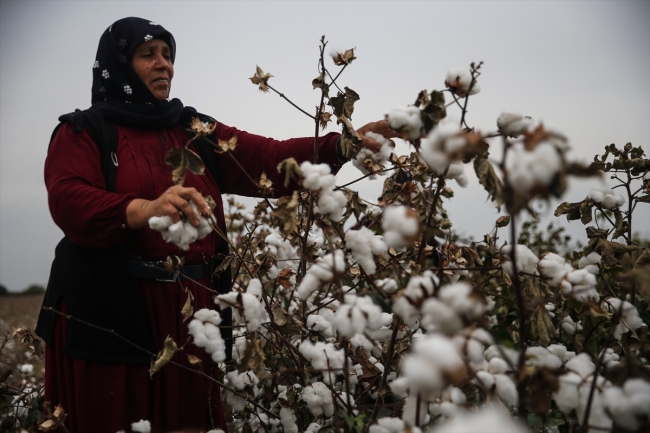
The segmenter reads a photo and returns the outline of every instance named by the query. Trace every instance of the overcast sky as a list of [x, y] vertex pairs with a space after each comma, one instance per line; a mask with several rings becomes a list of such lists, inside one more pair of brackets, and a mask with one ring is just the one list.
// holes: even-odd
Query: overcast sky
[[[394, 107], [412, 103], [420, 90], [442, 89], [447, 70], [484, 60], [480, 94], [470, 99], [468, 121], [480, 131], [494, 131], [497, 116], [507, 109], [542, 119], [570, 137], [572, 159], [589, 160], [609, 143], [641, 145], [650, 154], [650, 1], [532, 1], [328, 2], [58, 1], [0, 1], [0, 282], [15, 292], [33, 283], [46, 284], [55, 245], [63, 235], [50, 219], [42, 174], [49, 138], [60, 114], [90, 106], [91, 72], [100, 35], [113, 21], [131, 15], [156, 21], [174, 34], [178, 47], [172, 96], [230, 126], [279, 139], [313, 134], [312, 121], [273, 94], [261, 94], [249, 81], [257, 65], [275, 76], [270, 83], [310, 112], [319, 99], [310, 82], [317, 74], [318, 40], [324, 34], [332, 47], [355, 48], [358, 57], [338, 81], [361, 94], [352, 119], [356, 127], [381, 118]], [[451, 183], [457, 195], [448, 207], [457, 231], [478, 237], [489, 231], [498, 215], [473, 175], [466, 191]], [[572, 182], [564, 200], [579, 201], [599, 180]], [[650, 206], [641, 204], [636, 229], [650, 235]], [[364, 198], [375, 200], [383, 184], [381, 180], [359, 185]], [[358, 177], [359, 172], [349, 164], [337, 175], [339, 185]], [[582, 236], [583, 226], [574, 222], [568, 227], [574, 236]], [[398, 153], [406, 153], [406, 146], [398, 146]]]

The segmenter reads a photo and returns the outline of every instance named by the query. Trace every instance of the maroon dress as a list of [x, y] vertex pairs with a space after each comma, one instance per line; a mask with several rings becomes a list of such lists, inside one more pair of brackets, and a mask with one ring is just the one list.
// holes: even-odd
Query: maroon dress
[[[162, 260], [171, 255], [185, 257], [187, 264], [202, 264], [216, 252], [220, 238], [214, 233], [190, 245], [188, 252], [164, 241], [159, 233], [147, 228], [132, 230], [126, 226], [126, 209], [131, 200], [138, 198], [154, 200], [173, 185], [170, 167], [164, 162], [170, 148], [186, 145], [188, 135], [178, 126], [159, 129], [134, 128], [118, 125], [116, 192], [106, 192], [99, 151], [85, 131], [74, 133], [70, 124], [64, 124], [51, 144], [45, 166], [45, 179], [50, 210], [54, 221], [72, 242], [88, 248], [104, 248], [125, 244], [129, 253], [150, 260]], [[226, 428], [218, 386], [201, 376], [169, 364], [149, 378], [149, 365], [129, 365], [105, 363], [64, 356], [66, 320], [57, 317], [54, 344], [46, 346], [45, 399], [54, 406], [61, 404], [68, 413], [66, 426], [70, 432], [114, 433], [120, 430], [130, 431], [130, 424], [143, 419], [151, 422], [153, 432], [166, 432], [184, 429], [205, 432], [213, 427]], [[214, 307], [210, 292], [199, 285], [188, 281], [169, 283], [133, 278], [133, 284], [157, 347], [161, 348], [168, 334], [181, 346], [188, 340], [187, 322], [182, 321], [181, 310], [187, 296], [184, 289], [191, 291], [194, 297], [194, 310]], [[275, 167], [281, 160], [292, 157], [299, 161], [311, 160], [313, 155], [313, 138], [301, 138], [279, 141], [254, 135], [218, 123], [215, 137], [226, 141], [234, 135], [238, 135], [238, 146], [233, 155], [255, 180], [264, 171], [278, 189], [278, 195], [288, 194]], [[217, 203], [216, 217], [223, 222], [222, 193], [256, 196], [258, 189], [229, 157], [224, 155], [221, 159], [218, 186], [209, 172], [202, 176], [187, 173], [185, 186], [195, 188], [204, 195], [211, 195]], [[207, 374], [220, 377], [209, 356], [190, 342], [174, 356], [173, 361], [189, 366], [187, 355], [191, 354], [203, 360], [199, 367]], [[328, 134], [319, 140], [319, 160], [337, 168], [339, 164], [336, 152], [337, 134]], [[200, 284], [212, 286], [205, 278]], [[59, 307], [65, 310], [65, 298]]]

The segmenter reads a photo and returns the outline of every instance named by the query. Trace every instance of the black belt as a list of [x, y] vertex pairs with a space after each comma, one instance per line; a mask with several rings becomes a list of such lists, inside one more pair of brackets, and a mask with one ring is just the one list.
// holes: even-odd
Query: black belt
[[207, 270], [205, 264], [197, 265], [186, 265], [181, 267], [176, 271], [171, 271], [166, 269], [163, 262], [146, 261], [138, 259], [133, 259], [128, 262], [129, 275], [132, 277], [155, 280], [163, 282], [175, 282], [178, 280], [198, 280], [207, 277]]

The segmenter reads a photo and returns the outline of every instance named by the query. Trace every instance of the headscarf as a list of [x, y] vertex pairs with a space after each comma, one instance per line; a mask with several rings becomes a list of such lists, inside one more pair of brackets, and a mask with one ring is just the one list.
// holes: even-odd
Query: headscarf
[[171, 100], [161, 101], [154, 96], [132, 67], [132, 56], [139, 45], [151, 39], [161, 39], [170, 46], [172, 63], [175, 59], [176, 49], [175, 39], [171, 33], [155, 22], [135, 17], [119, 19], [105, 30], [100, 39], [96, 57], [93, 67], [92, 102], [91, 110], [98, 112], [106, 118], [115, 122], [131, 126], [156, 128], [170, 126], [178, 122], [181, 116], [186, 117], [197, 111], [190, 107], [184, 107], [182, 102], [176, 98]]

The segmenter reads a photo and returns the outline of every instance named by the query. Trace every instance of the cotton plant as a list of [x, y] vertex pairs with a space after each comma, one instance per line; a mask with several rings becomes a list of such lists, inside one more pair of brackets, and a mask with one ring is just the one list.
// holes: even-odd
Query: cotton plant
[[[360, 149], [355, 159], [351, 160], [354, 166], [365, 175], [370, 175], [369, 177], [371, 180], [376, 178], [376, 174], [370, 174], [383, 169], [385, 164], [389, 159], [394, 147], [393, 143], [382, 135], [371, 132], [367, 132], [364, 136], [374, 139], [381, 146], [378, 152], [365, 148], [366, 147]], [[372, 170], [367, 169], [369, 165]]]
[[193, 342], [196, 346], [204, 348], [207, 353], [210, 354], [213, 360], [218, 363], [225, 361], [226, 357], [226, 347], [220, 331], [219, 326], [222, 320], [218, 311], [207, 309], [201, 309], [194, 313], [194, 319], [188, 325], [188, 332], [193, 338]]
[[468, 184], [468, 177], [465, 171], [464, 165], [460, 159], [464, 149], [468, 144], [464, 133], [454, 124], [441, 122], [438, 127], [433, 129], [427, 136], [421, 140], [420, 156], [438, 176], [443, 176], [450, 179], [454, 179], [461, 187], [465, 188]]
[[338, 190], [334, 190], [335, 184], [335, 177], [331, 173], [330, 167], [326, 164], [311, 164], [308, 160], [299, 165], [303, 176], [302, 184], [307, 189], [318, 193], [317, 208], [314, 210], [319, 214], [327, 216], [333, 221], [338, 222], [342, 220], [343, 208], [347, 205], [347, 200], [343, 192]]
[[370, 275], [374, 274], [376, 270], [376, 264], [373, 256], [381, 255], [386, 252], [388, 248], [382, 237], [377, 235], [366, 227], [362, 227], [358, 230], [348, 230], [345, 235], [345, 240], [346, 248], [351, 249], [351, 254], [354, 259], [365, 272]]
[[226, 308], [233, 307], [233, 315], [234, 319], [237, 323], [244, 322], [247, 329], [251, 332], [257, 331], [264, 323], [269, 321], [269, 316], [263, 304], [262, 295], [262, 282], [258, 279], [251, 279], [247, 287], [246, 292], [242, 293], [235, 291], [228, 292], [228, 293], [216, 296], [215, 300], [221, 308]]
[[480, 92], [480, 86], [477, 82], [470, 69], [462, 68], [454, 68], [447, 72], [444, 85], [448, 88], [456, 95], [461, 98], [476, 94]]
[[595, 203], [605, 209], [612, 210], [617, 209], [625, 203], [625, 198], [620, 195], [615, 193], [612, 189], [608, 188], [597, 188], [591, 190], [587, 196], [587, 198], [592, 200]]
[[212, 227], [206, 218], [201, 215], [194, 203], [190, 201], [194, 213], [198, 216], [199, 222], [199, 226], [195, 227], [185, 218], [181, 218], [178, 222], [174, 223], [171, 217], [166, 215], [158, 217], [158, 216], [151, 217], [148, 221], [149, 227], [154, 230], [160, 232], [164, 240], [177, 246], [181, 249], [187, 251], [191, 243], [204, 238], [213, 231]]
[[398, 250], [402, 250], [413, 243], [417, 236], [419, 231], [419, 222], [414, 212], [405, 206], [389, 206], [384, 211], [382, 219], [382, 228], [384, 231], [384, 240], [388, 246]]

